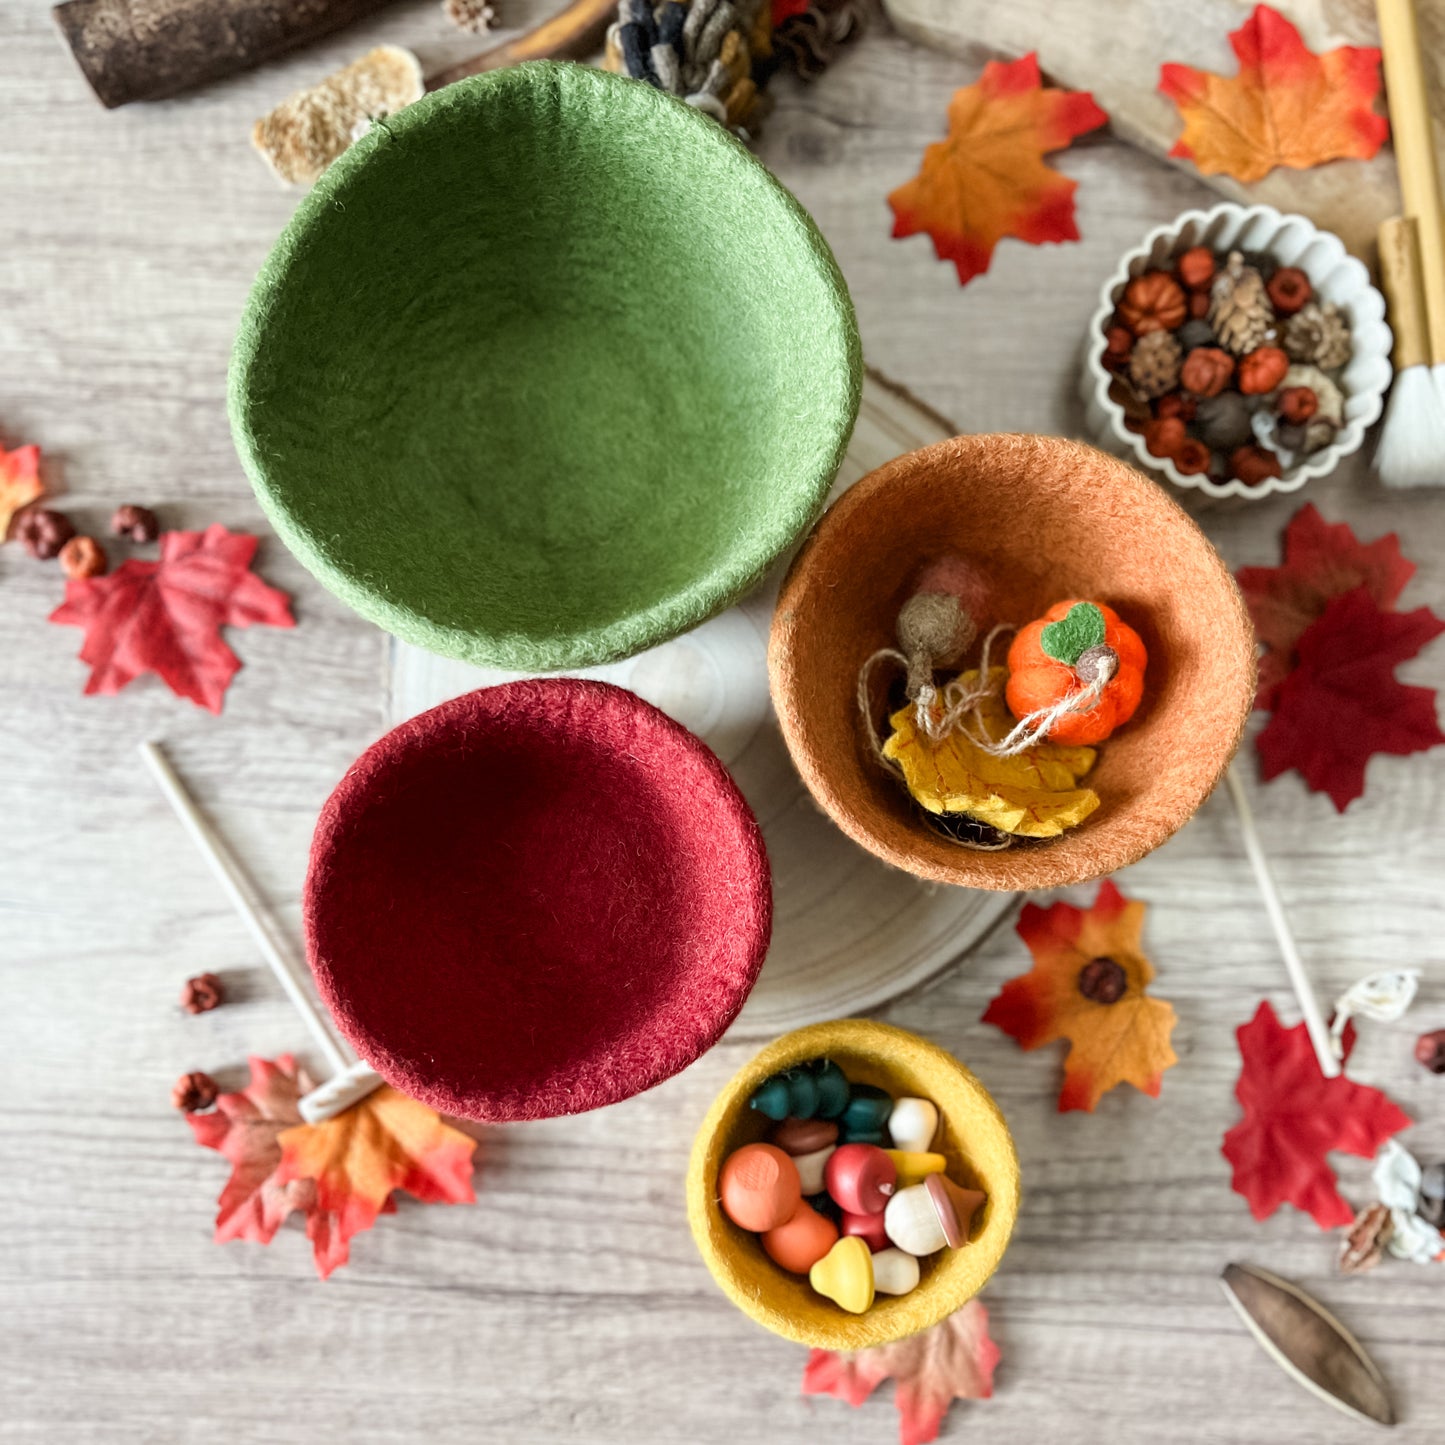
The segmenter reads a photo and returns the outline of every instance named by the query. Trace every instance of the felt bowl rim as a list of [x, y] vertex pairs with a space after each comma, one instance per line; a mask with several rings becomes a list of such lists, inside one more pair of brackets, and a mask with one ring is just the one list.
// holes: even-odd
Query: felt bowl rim
[[[1242, 741], [1255, 698], [1255, 631], [1235, 580], [1196, 521], [1158, 484], [1120, 459], [1087, 444], [1063, 438], [1025, 434], [985, 433], [947, 439], [899, 456], [859, 480], [831, 506], [804, 541], [782, 584], [770, 631], [768, 659], [771, 696], [788, 751], [813, 799], [847, 835], [881, 860], [928, 881], [995, 891], [1034, 891], [1066, 886], [1114, 873], [1150, 853], [1184, 826], [1218, 785]], [[895, 846], [877, 831], [878, 806], [841, 774], [849, 762], [819, 756], [807, 740], [808, 695], [806, 669], [794, 647], [790, 617], [811, 589], [828, 587], [828, 578], [866, 538], [886, 534], [898, 511], [898, 492], [927, 475], [936, 459], [965, 449], [981, 460], [993, 447], [1023, 440], [1051, 454], [1074, 454], [1078, 464], [1108, 470], [1115, 485], [1161, 516], [1180, 523], [1211, 555], [1233, 636], [1227, 640], [1239, 664], [1233, 671], [1234, 725], [1212, 741], [1215, 749], [1198, 771], [1195, 787], [1171, 816], [1125, 834], [1110, 828], [1106, 814], [1090, 822], [1091, 862], [1070, 868], [1051, 845], [992, 852], [953, 847], [942, 857]], [[938, 836], [917, 820], [910, 831], [921, 845], [937, 846]], [[872, 526], [858, 527], [859, 514], [870, 516]]]
[[[245, 305], [232, 352], [228, 377], [228, 411], [234, 447], [266, 516], [287, 547], [324, 586], [365, 619], [408, 642], [441, 655], [515, 671], [554, 671], [621, 660], [675, 637], [724, 610], [757, 584], [817, 518], [844, 458], [861, 402], [863, 362], [856, 314], [848, 288], [827, 241], [803, 206], [734, 135], [696, 108], [639, 81], [569, 62], [538, 60], [474, 76], [422, 97], [352, 144], [303, 198], [261, 267]], [[834, 305], [844, 351], [836, 360], [847, 381], [828, 461], [817, 472], [770, 476], [768, 486], [791, 485], [795, 504], [777, 517], [770, 511], [759, 529], [746, 538], [734, 535], [730, 552], [690, 585], [639, 610], [566, 634], [524, 637], [514, 632], [490, 632], [435, 621], [391, 596], [373, 580], [373, 569], [339, 565], [325, 542], [292, 508], [287, 497], [297, 484], [275, 474], [255, 438], [247, 413], [248, 381], [264, 350], [267, 316], [284, 293], [295, 257], [313, 243], [313, 227], [355, 186], [364, 185], [367, 159], [378, 146], [425, 130], [433, 117], [464, 105], [476, 111], [494, 107], [509, 95], [541, 93], [560, 70], [591, 85], [595, 103], [607, 108], [662, 104], [660, 113], [716, 150], [715, 166], [742, 166], [780, 203], [779, 216], [791, 220]]]
[[[313, 835], [303, 893], [303, 920], [308, 962], [318, 993], [339, 1030], [360, 1056], [396, 1088], [440, 1111], [484, 1122], [512, 1122], [585, 1112], [629, 1098], [670, 1078], [708, 1051], [736, 1018], [756, 982], [769, 946], [773, 906], [770, 864], [757, 818], [724, 764], [705, 743], [671, 717], [627, 689], [603, 681], [580, 678], [534, 678], [480, 688], [443, 703], [394, 727], [357, 757], [323, 806]], [[348, 1007], [346, 987], [325, 955], [316, 917], [338, 828], [354, 820], [389, 774], [385, 771], [419, 753], [449, 753], [462, 731], [474, 739], [481, 724], [506, 729], [508, 695], [541, 690], [553, 694], [570, 726], [553, 735], [563, 741], [584, 736], [588, 710], [621, 699], [631, 710], [640, 734], [645, 726], [651, 747], [673, 749], [673, 755], [695, 765], [690, 775], [700, 791], [712, 785], [710, 807], [728, 811], [742, 826], [745, 842], [738, 854], [739, 872], [756, 878], [756, 930], [738, 943], [747, 958], [738, 983], [707, 1022], [690, 1034], [660, 1036], [648, 1062], [627, 1072], [608, 1066], [608, 1054], [595, 1055], [596, 1067], [586, 1077], [589, 1102], [580, 1111], [574, 1102], [577, 1082], [530, 1090], [520, 1107], [509, 1096], [458, 1090], [443, 1082], [424, 1083], [393, 1068], [375, 1030], [364, 1025]], [[734, 936], [743, 934], [739, 917]]]
[[[1020, 1206], [1018, 1159], [1010, 1130], [994, 1098], [976, 1076], [950, 1052], [910, 1031], [868, 1019], [842, 1019], [811, 1025], [782, 1036], [753, 1057], [716, 1096], [694, 1139], [686, 1180], [687, 1210], [694, 1241], [716, 1283], [740, 1310], [772, 1332], [815, 1348], [853, 1350], [888, 1343], [932, 1326], [958, 1310], [981, 1290], [996, 1270], [1008, 1246]], [[931, 1078], [930, 1096], [958, 1138], [987, 1136], [990, 1146], [1001, 1149], [1004, 1167], [992, 1182], [985, 1228], [962, 1249], [944, 1252], [910, 1295], [877, 1303], [862, 1315], [850, 1314], [820, 1296], [806, 1319], [789, 1312], [774, 1293], [741, 1276], [736, 1264], [742, 1251], [756, 1249], [751, 1237], [725, 1219], [718, 1202], [717, 1178], [726, 1140], [746, 1115], [746, 1098], [770, 1075], [816, 1057], [836, 1057], [846, 1067], [850, 1059], [867, 1059], [872, 1074], [887, 1077], [890, 1056], [907, 1055], [910, 1072]], [[776, 1267], [780, 1290], [798, 1279]]]

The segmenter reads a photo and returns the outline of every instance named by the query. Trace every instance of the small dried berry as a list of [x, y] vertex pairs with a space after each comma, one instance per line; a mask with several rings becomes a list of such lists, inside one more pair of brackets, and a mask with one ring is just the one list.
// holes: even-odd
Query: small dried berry
[[1159, 418], [1144, 425], [1143, 433], [1148, 451], [1153, 456], [1164, 459], [1172, 458], [1186, 439], [1185, 421], [1177, 417]]
[[1247, 444], [1234, 450], [1230, 457], [1230, 468], [1233, 475], [1247, 486], [1256, 486], [1271, 478], [1282, 477], [1282, 467], [1274, 453], [1255, 445]]
[[1224, 350], [1214, 347], [1201, 347], [1190, 351], [1186, 357], [1181, 370], [1181, 384], [1187, 390], [1200, 397], [1213, 397], [1222, 392], [1235, 373], [1235, 362]]
[[1267, 393], [1279, 386], [1289, 368], [1289, 358], [1283, 350], [1272, 346], [1261, 346], [1242, 357], [1238, 367], [1238, 389], [1247, 396]]
[[1117, 369], [1127, 365], [1134, 340], [1133, 334], [1123, 325], [1108, 327], [1105, 332], [1106, 348], [1103, 358], [1104, 365], [1111, 369]]
[[1126, 993], [1128, 985], [1127, 976], [1122, 966], [1110, 957], [1095, 957], [1081, 969], [1078, 976], [1078, 987], [1083, 996], [1093, 1002], [1106, 1005], [1117, 1003]]
[[1198, 438], [1186, 437], [1172, 458], [1175, 467], [1181, 474], [1188, 475], [1202, 474], [1209, 471], [1213, 454], [1208, 446]]
[[61, 565], [67, 576], [76, 580], [103, 575], [108, 570], [108, 559], [102, 546], [93, 538], [86, 535], [76, 535], [65, 543], [58, 554]]
[[1420, 1035], [1415, 1044], [1415, 1057], [1422, 1067], [1435, 1074], [1445, 1074], [1445, 1029], [1438, 1029]]
[[1154, 405], [1154, 415], [1161, 418], [1178, 417], [1187, 422], [1194, 418], [1197, 403], [1195, 398], [1182, 392], [1174, 391], [1158, 398]]
[[1123, 319], [1137, 337], [1158, 330], [1173, 330], [1185, 321], [1187, 313], [1186, 294], [1169, 273], [1156, 269], [1134, 278], [1128, 283], [1118, 309]]
[[148, 543], [155, 540], [159, 532], [159, 523], [156, 514], [148, 508], [133, 504], [125, 504], [118, 508], [111, 519], [111, 529], [115, 536], [127, 538], [135, 543]]
[[1283, 388], [1279, 394], [1278, 403], [1279, 414], [1284, 421], [1293, 425], [1301, 425], [1314, 416], [1318, 409], [1318, 396], [1312, 388], [1305, 386]]
[[215, 1080], [203, 1072], [195, 1071], [180, 1076], [173, 1087], [171, 1097], [172, 1107], [187, 1113], [191, 1113], [210, 1108], [215, 1102], [219, 1094], [219, 1087]]
[[1313, 294], [1311, 285], [1304, 271], [1294, 267], [1282, 267], [1269, 278], [1266, 289], [1270, 300], [1278, 314], [1288, 316], [1297, 312], [1312, 299]]
[[224, 1002], [224, 987], [219, 977], [209, 972], [187, 979], [183, 987], [180, 998], [180, 1005], [185, 1012], [194, 1015], [212, 1010]]
[[1215, 274], [1216, 260], [1213, 250], [1206, 246], [1196, 246], [1187, 250], [1179, 257], [1176, 267], [1179, 281], [1193, 292], [1209, 286]]
[[1190, 292], [1187, 305], [1188, 315], [1192, 320], [1204, 320], [1209, 316], [1211, 308], [1211, 296], [1209, 291]]
[[66, 542], [75, 536], [75, 527], [63, 513], [51, 509], [31, 507], [20, 514], [14, 524], [13, 534], [22, 544], [32, 557], [42, 560], [50, 560], [57, 556]]

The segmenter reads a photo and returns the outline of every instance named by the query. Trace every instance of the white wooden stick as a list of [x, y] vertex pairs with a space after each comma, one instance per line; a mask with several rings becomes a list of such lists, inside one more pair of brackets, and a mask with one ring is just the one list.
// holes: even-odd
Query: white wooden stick
[[353, 1062], [339, 1046], [307, 992], [295, 963], [279, 946], [256, 901], [251, 888], [233, 855], [206, 821], [157, 743], [147, 741], [140, 744], [140, 753], [174, 811], [240, 915], [269, 966], [306, 1025], [333, 1072], [339, 1075], [353, 1068]]
[[1322, 1073], [1328, 1079], [1341, 1074], [1341, 1066], [1333, 1051], [1329, 1030], [1321, 1013], [1294, 939], [1259, 838], [1246, 791], [1233, 765], [1226, 772], [1227, 787], [1237, 814], [1246, 854], [1253, 870]]

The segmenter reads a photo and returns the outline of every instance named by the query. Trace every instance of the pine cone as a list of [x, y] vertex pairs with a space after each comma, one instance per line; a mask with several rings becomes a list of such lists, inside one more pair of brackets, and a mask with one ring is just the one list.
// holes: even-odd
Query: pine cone
[[1351, 341], [1348, 323], [1334, 303], [1309, 302], [1286, 323], [1283, 335], [1283, 347], [1293, 361], [1331, 370], [1345, 365], [1351, 353]]
[[485, 0], [443, 0], [442, 9], [447, 19], [459, 29], [472, 34], [484, 34], [490, 32], [496, 20], [495, 8]]
[[1182, 357], [1182, 349], [1176, 337], [1169, 330], [1150, 331], [1137, 339], [1130, 358], [1129, 377], [1136, 391], [1145, 398], [1157, 397], [1174, 388], [1178, 383]]
[[1215, 279], [1212, 289], [1209, 322], [1222, 347], [1236, 356], [1242, 356], [1273, 339], [1275, 316], [1260, 270], [1246, 264], [1241, 252], [1230, 252], [1226, 265]]

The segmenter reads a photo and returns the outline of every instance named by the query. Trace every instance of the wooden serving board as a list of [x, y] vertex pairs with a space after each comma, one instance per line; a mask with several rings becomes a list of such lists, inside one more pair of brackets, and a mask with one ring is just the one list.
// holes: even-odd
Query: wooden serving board
[[[1238, 69], [1227, 38], [1252, 12], [1253, 0], [1069, 0], [882, 0], [894, 27], [910, 39], [980, 64], [991, 54], [1018, 55], [1036, 50], [1042, 71], [1057, 84], [1090, 91], [1109, 115], [1117, 136], [1164, 159], [1182, 128], [1175, 106], [1156, 91], [1160, 67], [1165, 62], [1184, 63], [1230, 75]], [[1368, 262], [1374, 259], [1376, 227], [1401, 209], [1393, 152], [1387, 147], [1369, 162], [1338, 161], [1305, 171], [1279, 169], [1249, 187], [1222, 176], [1200, 177], [1227, 198], [1299, 212], [1342, 238], [1349, 249]], [[1298, 26], [1307, 44], [1317, 52], [1341, 44], [1379, 46], [1373, 0], [1279, 0], [1278, 8]], [[1427, 76], [1430, 81], [1438, 152], [1445, 156], [1445, 0], [1417, 0]], [[1180, 166], [1198, 175], [1191, 162], [1177, 161]]]
[[[851, 841], [815, 806], [790, 762], [767, 692], [766, 642], [774, 604], [787, 560], [757, 590], [737, 605], [687, 634], [622, 662], [579, 672], [630, 688], [665, 711], [706, 741], [730, 769], [761, 823], [773, 871], [775, 914], [771, 947], [760, 980], [729, 1036], [768, 1038], [797, 1026], [873, 1008], [932, 977], [967, 953], [1011, 907], [1014, 895], [933, 886], [886, 866]], [[871, 372], [866, 380], [859, 420], [831, 498], [896, 455], [956, 434], [956, 428]], [[396, 640], [392, 645], [389, 709], [392, 724], [466, 691], [521, 676], [442, 658]]]

